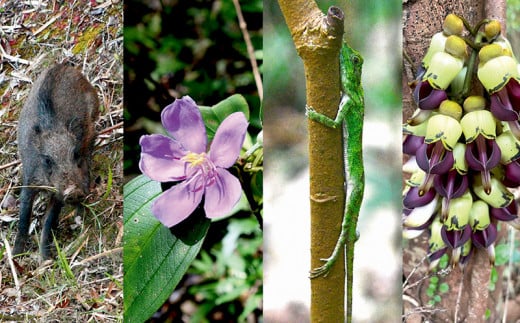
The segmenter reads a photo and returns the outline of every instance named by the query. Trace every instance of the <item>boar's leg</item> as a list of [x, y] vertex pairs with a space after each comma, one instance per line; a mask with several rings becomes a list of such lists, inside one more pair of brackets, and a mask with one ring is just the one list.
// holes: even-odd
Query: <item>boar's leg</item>
[[28, 239], [29, 228], [33, 202], [35, 195], [37, 192], [34, 188], [24, 187], [21, 190], [20, 199], [21, 203], [20, 208], [20, 216], [18, 226], [18, 232], [16, 237], [15, 244], [13, 252], [14, 255], [20, 254], [24, 252], [26, 248], [26, 243]]
[[49, 209], [47, 216], [45, 218], [41, 235], [40, 248], [40, 252], [43, 260], [52, 258], [51, 255], [51, 246], [53, 242], [53, 237], [52, 233], [57, 231], [55, 230], [57, 227], [59, 215], [63, 205], [63, 203], [57, 199], [53, 194], [50, 200], [48, 209]]

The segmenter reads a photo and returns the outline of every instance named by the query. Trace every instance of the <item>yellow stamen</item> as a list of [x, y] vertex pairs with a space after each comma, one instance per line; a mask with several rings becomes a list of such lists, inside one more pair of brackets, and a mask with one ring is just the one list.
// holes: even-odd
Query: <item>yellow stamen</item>
[[196, 167], [204, 163], [205, 160], [207, 159], [206, 154], [207, 153], [202, 153], [198, 154], [196, 153], [190, 152], [183, 157], [180, 159], [189, 163], [190, 163], [190, 167]]

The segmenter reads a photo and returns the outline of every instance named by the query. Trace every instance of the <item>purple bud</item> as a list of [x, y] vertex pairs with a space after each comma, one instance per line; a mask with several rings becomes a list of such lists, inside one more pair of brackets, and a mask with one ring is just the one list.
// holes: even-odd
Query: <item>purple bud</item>
[[436, 176], [434, 180], [434, 187], [438, 194], [449, 199], [457, 198], [462, 196], [468, 188], [468, 179], [466, 175], [460, 175], [457, 171], [453, 169], [447, 173]]
[[516, 187], [520, 186], [520, 159], [515, 160], [504, 166], [505, 170], [505, 177], [503, 181], [504, 185], [508, 187]]
[[450, 247], [454, 249], [461, 246], [470, 239], [471, 235], [471, 229], [470, 225], [465, 225], [462, 230], [447, 230], [447, 228], [444, 224], [441, 229], [441, 235], [444, 242]]
[[490, 214], [494, 219], [502, 221], [509, 221], [517, 219], [517, 212], [518, 208], [517, 207], [517, 203], [514, 199], [508, 206], [501, 208], [496, 208], [490, 207]]
[[416, 136], [414, 135], [408, 134], [403, 142], [403, 153], [406, 154], [414, 156], [416, 152], [421, 145], [424, 145], [424, 137], [420, 136]]
[[405, 208], [409, 209], [413, 209], [417, 207], [423, 206], [429, 203], [433, 200], [436, 195], [435, 189], [431, 189], [419, 196], [419, 187], [411, 187], [408, 191], [403, 200], [403, 204]]
[[453, 167], [454, 161], [453, 155], [452, 151], [446, 151], [440, 140], [436, 142], [429, 145], [424, 145], [419, 148], [416, 153], [416, 160], [419, 167], [428, 174], [442, 174], [447, 172]]
[[499, 164], [501, 156], [501, 152], [498, 145], [494, 139], [487, 139], [480, 135], [472, 142], [467, 144], [465, 153], [465, 157], [469, 167], [474, 170], [481, 171], [488, 171], [490, 170]]
[[514, 111], [508, 96], [507, 97], [506, 87], [498, 92], [492, 94], [490, 98], [491, 100], [490, 112], [498, 119], [502, 121], [513, 121], [518, 120], [518, 113]]
[[443, 90], [438, 90], [433, 88], [428, 81], [423, 81], [418, 84], [415, 88], [413, 94], [414, 99], [420, 109], [426, 110], [430, 110], [437, 109], [440, 105], [441, 102], [447, 99], [447, 93]]
[[495, 224], [491, 223], [483, 230], [477, 230], [474, 232], [472, 232], [471, 239], [472, 237], [472, 242], [476, 247], [483, 248], [485, 249], [495, 242], [495, 241], [497, 237], [497, 230]]

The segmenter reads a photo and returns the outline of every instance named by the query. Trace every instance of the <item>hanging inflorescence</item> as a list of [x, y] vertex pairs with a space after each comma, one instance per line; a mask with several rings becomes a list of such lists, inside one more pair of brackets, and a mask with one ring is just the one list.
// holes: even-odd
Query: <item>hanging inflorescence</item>
[[404, 126], [405, 138], [402, 151], [410, 157], [403, 170], [412, 174], [406, 182], [403, 200], [403, 219], [405, 236], [411, 238], [429, 230], [429, 257], [432, 268], [436, 266], [441, 256], [450, 253], [452, 265], [467, 262], [475, 246], [487, 250], [490, 263], [494, 263], [494, 245], [499, 221], [505, 221], [518, 227], [517, 204], [510, 189], [520, 185], [520, 77], [519, 66], [507, 39], [501, 35], [501, 24], [495, 20], [484, 20], [472, 28], [465, 20], [451, 13], [445, 19], [442, 32], [434, 34], [415, 81], [413, 96], [418, 108]]

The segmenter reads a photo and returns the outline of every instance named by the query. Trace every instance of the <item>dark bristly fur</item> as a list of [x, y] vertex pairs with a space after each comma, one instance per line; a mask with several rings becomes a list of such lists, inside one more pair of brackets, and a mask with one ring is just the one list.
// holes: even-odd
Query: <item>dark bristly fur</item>
[[25, 252], [34, 197], [39, 190], [36, 186], [48, 186], [53, 187], [45, 220], [43, 224], [40, 243], [40, 252], [43, 259], [51, 258], [52, 230], [56, 228], [60, 211], [64, 203], [77, 203], [89, 193], [89, 174], [91, 154], [95, 137], [95, 122], [97, 118], [99, 105], [96, 91], [78, 70], [60, 63], [43, 72], [36, 81], [20, 114], [18, 129], [18, 148], [23, 167], [23, 185], [20, 195], [20, 220], [13, 253], [18, 254]]

